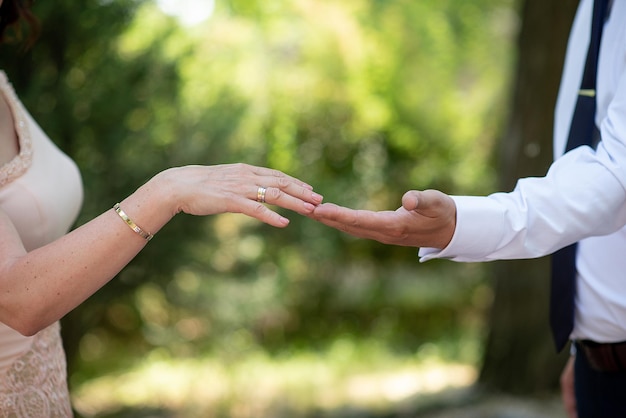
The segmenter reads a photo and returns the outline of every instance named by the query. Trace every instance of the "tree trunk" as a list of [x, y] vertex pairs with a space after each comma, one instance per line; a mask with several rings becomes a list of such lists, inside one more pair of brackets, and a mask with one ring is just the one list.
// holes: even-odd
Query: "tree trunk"
[[[522, 12], [522, 25], [518, 41], [519, 52], [512, 106], [507, 131], [500, 148], [500, 183], [503, 190], [511, 190], [519, 177], [543, 176], [552, 160], [552, 129], [554, 108], [568, 35], [578, 2], [574, 0], [524, 0]], [[567, 355], [566, 350], [557, 356], [550, 334], [548, 323], [549, 270], [550, 260], [546, 257], [535, 260], [522, 260], [497, 262], [493, 264], [495, 297], [490, 318], [489, 330], [479, 384], [486, 389], [518, 394], [540, 393], [554, 390], [558, 385], [558, 378]]]

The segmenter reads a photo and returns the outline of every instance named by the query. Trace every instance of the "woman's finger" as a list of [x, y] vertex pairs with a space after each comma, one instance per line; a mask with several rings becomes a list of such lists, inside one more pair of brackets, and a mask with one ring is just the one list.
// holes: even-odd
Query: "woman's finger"
[[[278, 170], [264, 167], [252, 166], [248, 166], [252, 172], [256, 175], [260, 177], [267, 177], [271, 179], [283, 179], [295, 184], [300, 187], [310, 190], [313, 190], [313, 187], [307, 183], [297, 178], [293, 177]], [[271, 185], [276, 184], [273, 180], [267, 183]]]
[[244, 214], [276, 227], [285, 227], [289, 224], [289, 220], [283, 216], [273, 211], [263, 204], [262, 203], [246, 199], [242, 199], [242, 201], [238, 203], [236, 212]]
[[[273, 187], [265, 187], [259, 186], [256, 191], [254, 200], [260, 203], [264, 203], [272, 205], [276, 205], [296, 212], [304, 215], [312, 213], [319, 201], [321, 203], [321, 196], [317, 195], [320, 198], [313, 198], [310, 191], [308, 192], [305, 200], [285, 192], [279, 188]], [[310, 203], [313, 200], [316, 204]]]
[[[292, 202], [291, 197], [315, 205], [322, 203], [323, 197], [312, 190], [310, 186], [289, 177], [285, 176], [263, 176], [256, 179], [256, 186], [252, 195], [255, 200], [261, 201], [263, 196], [268, 204], [267, 196], [271, 189], [277, 189], [271, 191], [274, 197], [272, 204], [277, 204], [283, 206], [282, 202]], [[276, 190], [283, 192], [279, 194]]]

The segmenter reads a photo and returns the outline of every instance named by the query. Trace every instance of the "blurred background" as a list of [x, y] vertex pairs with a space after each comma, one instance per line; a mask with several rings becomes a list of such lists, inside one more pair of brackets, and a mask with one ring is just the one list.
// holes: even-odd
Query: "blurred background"
[[[243, 162], [277, 168], [312, 184], [326, 201], [371, 210], [396, 209], [405, 190], [437, 188], [452, 194], [484, 194], [511, 189], [519, 176], [542, 175], [551, 159], [552, 113], [568, 31], [578, 2], [574, 0], [271, 0], [61, 0], [36, 2], [35, 11], [43, 28], [32, 50], [3, 45], [0, 62], [24, 103], [52, 139], [78, 162], [84, 178], [87, 198], [78, 225], [105, 211], [161, 169], [177, 165]], [[564, 357], [555, 353], [547, 331], [547, 259], [470, 265], [441, 260], [419, 264], [416, 250], [356, 239], [286, 211], [292, 224], [281, 231], [240, 215], [225, 214], [205, 219], [179, 214], [118, 277], [62, 321], [76, 417], [405, 417], [461, 408], [492, 396], [551, 402], [557, 397], [557, 383]]]

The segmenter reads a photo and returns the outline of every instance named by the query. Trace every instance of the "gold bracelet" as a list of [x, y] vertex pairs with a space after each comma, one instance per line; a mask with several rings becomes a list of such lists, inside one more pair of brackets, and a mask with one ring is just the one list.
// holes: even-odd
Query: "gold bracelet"
[[153, 238], [153, 234], [149, 233], [145, 231], [133, 222], [121, 208], [119, 203], [116, 203], [113, 208], [120, 217], [132, 230], [143, 238], [147, 241], [149, 241]]

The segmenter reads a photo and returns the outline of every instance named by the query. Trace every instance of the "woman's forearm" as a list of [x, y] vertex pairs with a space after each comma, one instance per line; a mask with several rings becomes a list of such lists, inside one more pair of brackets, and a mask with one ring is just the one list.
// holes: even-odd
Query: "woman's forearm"
[[[0, 211], [0, 316], [0, 321], [26, 335], [32, 335], [62, 317], [89, 297], [119, 273], [146, 245], [147, 240], [131, 229], [115, 210], [111, 209], [54, 242], [27, 253], [16, 231], [8, 217]], [[267, 203], [278, 205], [302, 214], [310, 214], [322, 198], [306, 184], [277, 171], [243, 164], [217, 166], [192, 166], [171, 169], [161, 172], [120, 203], [124, 213], [145, 231], [155, 234], [176, 214], [182, 211], [194, 215], [208, 215], [227, 212], [244, 213], [276, 227], [284, 227], [290, 221], [256, 200], [259, 186], [267, 187]]]
[[[12, 225], [3, 218], [0, 222], [0, 233], [3, 237], [0, 273], [0, 321], [10, 326], [25, 335], [32, 335], [59, 319], [87, 299], [116, 275], [141, 251], [147, 241], [129, 228], [114, 210], [110, 209], [96, 218], [57, 240], [49, 244], [27, 253], [24, 249]], [[121, 206], [131, 219], [151, 233], [156, 233], [171, 217], [153, 184], [149, 183], [121, 202]]]

